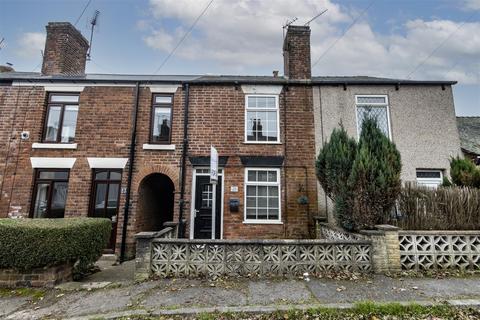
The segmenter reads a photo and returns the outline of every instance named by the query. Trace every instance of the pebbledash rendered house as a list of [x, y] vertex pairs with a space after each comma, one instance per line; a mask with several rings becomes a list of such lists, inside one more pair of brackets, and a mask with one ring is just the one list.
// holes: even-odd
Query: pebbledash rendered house
[[[308, 238], [313, 234], [313, 216], [331, 214], [316, 179], [314, 162], [318, 150], [341, 120], [351, 135], [356, 136], [363, 118], [372, 112], [379, 118], [382, 129], [399, 146], [404, 166], [402, 179], [437, 184], [448, 171], [448, 158], [460, 153], [451, 86], [455, 82], [441, 81], [410, 81], [365, 77], [311, 77], [310, 30], [308, 26], [289, 26], [284, 41], [284, 76], [220, 76], [84, 74], [88, 42], [69, 22], [47, 24], [47, 36], [41, 73], [7, 72], [0, 75], [0, 216], [11, 217], [52, 218], [78, 216], [106, 217], [112, 220], [113, 229], [109, 249], [117, 254], [132, 256], [135, 233], [161, 230], [166, 221], [181, 222], [178, 236], [192, 238]], [[210, 146], [219, 151], [219, 182], [216, 187], [216, 219], [212, 218], [212, 185], [209, 180]]]

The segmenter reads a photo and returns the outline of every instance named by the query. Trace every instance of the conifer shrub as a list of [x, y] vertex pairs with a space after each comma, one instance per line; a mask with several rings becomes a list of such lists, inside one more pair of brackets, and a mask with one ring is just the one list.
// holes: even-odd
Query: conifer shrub
[[349, 137], [342, 124], [340, 124], [340, 129], [334, 129], [328, 141], [319, 153], [316, 163], [316, 171], [318, 179], [328, 197], [334, 202], [335, 206], [334, 212], [337, 220], [345, 229], [352, 229], [352, 225], [350, 207], [348, 203], [348, 197], [349, 193], [348, 186], [348, 181], [356, 154], [357, 144], [355, 140]]
[[385, 136], [378, 126], [375, 119], [368, 118], [363, 123], [357, 151], [348, 182], [351, 191], [353, 220], [355, 224], [355, 229], [359, 229], [370, 228], [377, 224], [383, 223], [387, 214], [391, 211], [400, 192], [401, 188], [401, 181], [400, 177], [401, 169], [401, 159], [400, 154], [395, 145], [389, 138]]
[[329, 141], [321, 149], [316, 162], [316, 170], [318, 179], [327, 195], [334, 203], [334, 212], [339, 224], [347, 230], [357, 230], [367, 228], [371, 228], [375, 225], [383, 222], [393, 207], [401, 189], [400, 175], [401, 171], [401, 161], [400, 154], [394, 143], [389, 140], [378, 127], [376, 119], [366, 119], [362, 125], [362, 130], [358, 145], [354, 139], [348, 136], [342, 125], [333, 131]]

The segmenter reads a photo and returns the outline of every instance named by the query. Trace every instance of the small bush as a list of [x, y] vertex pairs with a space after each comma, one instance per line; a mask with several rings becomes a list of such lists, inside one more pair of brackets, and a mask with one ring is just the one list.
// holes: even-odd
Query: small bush
[[396, 225], [407, 230], [480, 230], [480, 189], [460, 187], [453, 187], [433, 189], [425, 187], [417, 186], [411, 183], [407, 183], [402, 189], [398, 201], [398, 211], [396, 215], [389, 216], [388, 223]]
[[450, 159], [450, 176], [451, 174], [453, 184], [458, 186], [469, 187], [480, 188], [480, 168], [477, 168], [473, 162], [468, 159], [463, 159], [458, 157]]
[[0, 219], [0, 268], [11, 268], [19, 270], [28, 270], [39, 267], [51, 266], [67, 262], [76, 263], [76, 271], [82, 272], [99, 258], [109, 239], [111, 228], [111, 220], [98, 218], [66, 218], [64, 219]]

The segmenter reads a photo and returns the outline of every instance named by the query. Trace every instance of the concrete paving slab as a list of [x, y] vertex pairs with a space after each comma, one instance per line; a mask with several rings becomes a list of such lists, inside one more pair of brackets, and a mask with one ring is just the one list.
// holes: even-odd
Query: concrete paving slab
[[453, 278], [439, 279], [425, 278], [415, 279], [413, 278], [405, 279], [405, 285], [411, 288], [415, 287], [417, 290], [422, 292], [426, 297], [433, 298], [442, 298], [442, 299], [466, 297], [466, 298], [480, 295], [480, 278], [476, 277], [468, 277], [466, 278]]
[[312, 294], [306, 286], [304, 281], [289, 280], [277, 281], [263, 281], [259, 280], [257, 281], [250, 281], [248, 288], [249, 293], [248, 296], [248, 300], [249, 304], [260, 305], [279, 303], [305, 303], [313, 298]]
[[312, 279], [307, 285], [318, 300], [322, 303], [352, 302], [369, 300], [376, 301], [393, 301], [398, 300], [409, 301], [426, 299], [419, 290], [415, 290], [409, 285], [400, 280], [382, 276], [376, 276], [369, 280], [364, 279], [357, 281], [338, 280], [326, 279]]
[[28, 305], [29, 299], [26, 297], [8, 297], [6, 298], [2, 298], [0, 301], [0, 317], [6, 316], [7, 315], [13, 312], [18, 309], [23, 308], [27, 303]]
[[200, 286], [196, 287], [188, 287], [181, 289], [177, 289], [173, 291], [165, 290], [152, 290], [151, 294], [145, 297], [145, 299], [139, 304], [148, 308], [154, 308], [177, 307], [181, 306], [185, 307], [192, 306], [232, 306], [245, 305], [247, 301], [246, 295], [239, 291], [234, 289], [228, 289], [217, 287], [211, 287]]
[[104, 289], [92, 291], [86, 291], [68, 292], [57, 299], [46, 306], [40, 305], [35, 308], [30, 308], [11, 314], [8, 319], [40, 319], [44, 317], [70, 317], [84, 315], [119, 311], [130, 307], [136, 304], [138, 298], [151, 289], [159, 285], [157, 282], [146, 282], [133, 286], [110, 289]]

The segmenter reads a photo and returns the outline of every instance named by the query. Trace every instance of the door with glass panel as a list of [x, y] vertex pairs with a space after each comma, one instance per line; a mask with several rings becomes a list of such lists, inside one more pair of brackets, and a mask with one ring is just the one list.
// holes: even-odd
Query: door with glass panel
[[112, 230], [109, 244], [107, 249], [113, 251], [115, 247], [117, 225], [119, 205], [119, 201], [122, 170], [96, 169], [93, 173], [92, 200], [91, 198], [90, 215], [92, 217], [107, 218], [111, 220], [112, 224]]
[[31, 212], [31, 218], [63, 218], [64, 216], [66, 201], [67, 197], [69, 172], [68, 170], [44, 169], [37, 169], [35, 175], [35, 180], [33, 196], [33, 204]]

